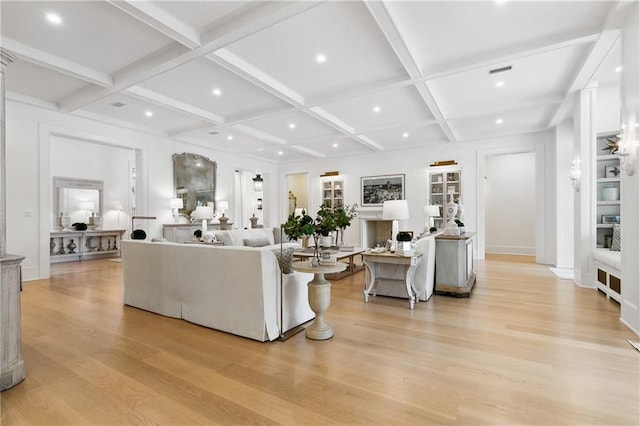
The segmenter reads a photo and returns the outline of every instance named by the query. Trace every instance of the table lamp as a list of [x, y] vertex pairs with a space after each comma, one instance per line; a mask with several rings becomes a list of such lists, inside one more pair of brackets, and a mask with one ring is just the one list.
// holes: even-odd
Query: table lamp
[[207, 221], [213, 219], [214, 215], [213, 214], [213, 208], [210, 206], [197, 206], [193, 213], [194, 220], [202, 220], [202, 233], [207, 232]]
[[434, 217], [440, 217], [440, 209], [438, 205], [425, 205], [424, 208], [424, 215], [428, 218], [426, 224], [425, 222], [425, 227], [424, 231], [429, 232], [434, 226]]
[[216, 204], [218, 209], [222, 214], [220, 218], [219, 217], [220, 229], [222, 230], [226, 230], [227, 228], [228, 217], [225, 217], [225, 211], [229, 208], [229, 204], [228, 201], [218, 201]]
[[184, 202], [183, 198], [171, 198], [170, 201], [170, 208], [172, 209], [172, 213], [174, 218], [174, 222], [177, 223], [178, 219], [178, 210], [184, 208]]
[[382, 215], [384, 219], [392, 220], [391, 250], [391, 251], [395, 252], [396, 248], [396, 240], [398, 232], [398, 220], [404, 220], [409, 218], [409, 212], [407, 200], [389, 200], [383, 202], [383, 210]]

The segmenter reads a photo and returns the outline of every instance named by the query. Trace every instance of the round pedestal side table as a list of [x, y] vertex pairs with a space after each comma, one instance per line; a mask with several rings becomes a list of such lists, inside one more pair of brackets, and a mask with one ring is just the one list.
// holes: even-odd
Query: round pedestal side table
[[331, 287], [331, 283], [325, 279], [324, 275], [327, 274], [341, 272], [346, 269], [347, 264], [340, 262], [334, 265], [328, 265], [312, 266], [308, 260], [304, 262], [294, 262], [292, 268], [297, 272], [314, 273], [314, 278], [307, 284], [308, 288], [308, 298], [310, 307], [316, 315], [315, 321], [305, 328], [305, 334], [307, 338], [315, 340], [325, 340], [331, 338], [334, 334], [333, 329], [325, 322], [324, 315], [330, 305]]

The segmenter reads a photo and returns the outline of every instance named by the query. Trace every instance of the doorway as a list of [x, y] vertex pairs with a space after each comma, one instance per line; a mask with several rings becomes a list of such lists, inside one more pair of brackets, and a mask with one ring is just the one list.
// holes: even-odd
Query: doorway
[[532, 144], [515, 148], [503, 148], [483, 150], [478, 153], [477, 183], [477, 215], [478, 219], [476, 240], [477, 258], [483, 261], [486, 252], [525, 255], [535, 255], [536, 263], [552, 263], [546, 251], [547, 225], [554, 223], [545, 211], [545, 205], [553, 200], [553, 194], [545, 194], [545, 149], [543, 144]]
[[297, 209], [304, 209], [309, 215], [309, 182], [308, 173], [303, 173], [289, 174], [286, 176], [287, 184], [287, 202], [285, 210], [287, 217]]

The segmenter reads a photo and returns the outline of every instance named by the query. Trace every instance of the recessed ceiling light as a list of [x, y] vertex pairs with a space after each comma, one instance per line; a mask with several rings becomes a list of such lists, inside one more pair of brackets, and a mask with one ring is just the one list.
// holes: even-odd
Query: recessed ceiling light
[[409, 137], [409, 133], [405, 132], [402, 134], [403, 139], [404, 138], [408, 138]]
[[227, 138], [227, 140], [231, 141], [232, 139], [233, 141], [233, 136], [232, 135], [228, 135]]
[[147, 117], [151, 117], [153, 116], [153, 112], [151, 111], [146, 111], [145, 114]]
[[54, 25], [61, 25], [62, 23], [62, 18], [58, 14], [51, 12], [50, 12], [46, 14], [46, 18], [48, 22]]
[[321, 53], [320, 53], [316, 55], [316, 62], [321, 64], [326, 62], [327, 58], [325, 54]]
[[499, 118], [496, 120], [496, 124], [501, 124], [503, 123], [503, 119], [501, 118]]
[[295, 129], [296, 128], [296, 124], [294, 123], [289, 123], [288, 127], [291, 129]]
[[623, 68], [621, 67], [623, 66], [618, 66], [615, 68], [615, 72], [621, 72]]
[[499, 88], [504, 86], [505, 84], [505, 82], [503, 81], [499, 81], [497, 82], [496, 83], [496, 87], [498, 87]]
[[381, 111], [381, 107], [376, 105], [376, 106], [373, 107], [373, 112], [378, 113]]
[[335, 148], [339, 147], [338, 146], [338, 143], [334, 143], [332, 146]]
[[222, 92], [221, 89], [217, 88], [214, 88], [212, 91], [213, 95], [216, 96], [221, 96]]
[[283, 151], [278, 151], [278, 155], [281, 156], [283, 155]]

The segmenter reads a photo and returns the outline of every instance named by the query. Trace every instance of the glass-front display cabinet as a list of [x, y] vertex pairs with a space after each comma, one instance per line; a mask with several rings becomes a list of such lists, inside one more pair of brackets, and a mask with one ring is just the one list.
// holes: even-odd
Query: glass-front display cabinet
[[460, 166], [433, 166], [429, 168], [429, 196], [428, 200], [430, 205], [436, 205], [440, 207], [441, 217], [433, 217], [434, 226], [441, 230], [449, 220], [447, 209], [445, 208], [446, 204], [452, 201], [460, 205], [462, 198], [462, 189], [461, 182], [462, 172]]

